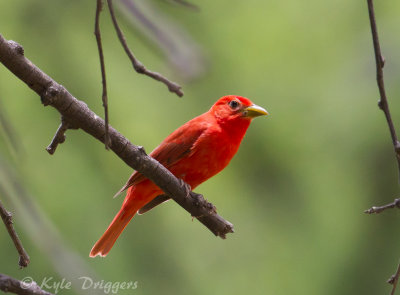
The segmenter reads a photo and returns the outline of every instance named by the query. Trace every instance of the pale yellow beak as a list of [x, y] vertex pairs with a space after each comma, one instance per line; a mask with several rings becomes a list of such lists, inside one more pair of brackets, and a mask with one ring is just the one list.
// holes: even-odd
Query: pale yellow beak
[[257, 105], [253, 105], [244, 109], [243, 114], [244, 117], [254, 118], [260, 116], [269, 115], [269, 113], [263, 108]]

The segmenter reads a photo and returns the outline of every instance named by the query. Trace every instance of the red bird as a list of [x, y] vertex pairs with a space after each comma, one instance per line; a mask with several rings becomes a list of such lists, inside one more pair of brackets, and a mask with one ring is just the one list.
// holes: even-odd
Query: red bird
[[[193, 189], [225, 168], [236, 153], [252, 119], [259, 116], [268, 115], [267, 111], [261, 107], [254, 104], [247, 98], [239, 96], [229, 95], [221, 98], [213, 105], [209, 111], [189, 121], [169, 135], [150, 155], [168, 169], [177, 177], [189, 184]], [[119, 236], [136, 213], [141, 214], [166, 201], [168, 197], [163, 196], [163, 191], [151, 181], [138, 172], [134, 172], [120, 192], [128, 189], [125, 199], [120, 210], [102, 236], [93, 247], [90, 253], [90, 257], [101, 256], [106, 256], [109, 252]]]

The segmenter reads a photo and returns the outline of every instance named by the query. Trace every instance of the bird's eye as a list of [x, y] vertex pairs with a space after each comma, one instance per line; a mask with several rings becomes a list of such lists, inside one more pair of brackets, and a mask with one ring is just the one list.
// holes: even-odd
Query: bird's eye
[[239, 102], [235, 101], [237, 100], [233, 100], [229, 102], [229, 106], [233, 109], [237, 109], [238, 105], [239, 107]]

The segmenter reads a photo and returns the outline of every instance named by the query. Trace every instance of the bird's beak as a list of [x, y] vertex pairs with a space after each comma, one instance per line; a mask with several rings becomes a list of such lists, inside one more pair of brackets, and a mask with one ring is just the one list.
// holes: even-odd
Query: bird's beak
[[257, 105], [252, 105], [244, 109], [243, 114], [244, 117], [254, 118], [260, 116], [269, 115], [269, 113], [263, 108]]

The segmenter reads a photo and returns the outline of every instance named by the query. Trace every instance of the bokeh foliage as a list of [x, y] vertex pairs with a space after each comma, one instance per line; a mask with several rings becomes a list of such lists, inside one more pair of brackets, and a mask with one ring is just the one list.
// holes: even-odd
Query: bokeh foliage
[[[38, 97], [0, 65], [0, 101], [19, 140], [20, 152], [11, 152], [4, 138], [0, 136], [0, 157], [20, 175], [21, 184], [35, 197], [34, 201], [50, 219], [66, 241], [66, 245], [79, 255], [106, 281], [138, 281], [138, 289], [120, 294], [317, 294], [382, 294], [391, 288], [384, 282], [395, 270], [399, 256], [400, 239], [397, 235], [400, 215], [394, 210], [375, 216], [364, 215], [363, 210], [375, 205], [387, 203], [398, 196], [398, 175], [388, 131], [383, 115], [377, 108], [378, 93], [375, 83], [375, 69], [366, 2], [358, 1], [200, 1], [200, 12], [193, 12], [165, 1], [158, 0], [152, 4], [187, 30], [202, 49], [207, 69], [202, 76], [190, 81], [173, 71], [164, 60], [162, 52], [152, 45], [128, 22], [122, 22], [129, 43], [140, 60], [151, 69], [161, 72], [184, 85], [185, 96], [181, 99], [168, 92], [164, 85], [134, 72], [117, 39], [107, 13], [102, 14], [102, 28], [109, 89], [110, 123], [134, 143], [143, 146], [149, 152], [170, 132], [189, 119], [205, 111], [223, 94], [245, 95], [271, 112], [270, 118], [254, 120], [238, 154], [226, 170], [197, 189], [217, 206], [221, 215], [234, 223], [236, 232], [223, 241], [215, 237], [177, 205], [170, 202], [143, 216], [135, 217], [106, 259], [89, 259], [88, 254], [93, 244], [106, 228], [122, 202], [122, 197], [112, 200], [112, 196], [130, 175], [131, 169], [94, 139], [79, 131], [68, 131], [66, 143], [60, 146], [54, 156], [49, 156], [44, 149], [51, 139], [59, 122], [58, 112], [41, 105]], [[95, 1], [47, 1], [15, 0], [2, 3], [0, 11], [0, 33], [24, 45], [26, 56], [96, 112], [102, 114], [99, 64], [93, 29]], [[400, 72], [399, 1], [376, 3], [378, 27], [387, 63], [385, 69], [387, 90], [395, 126], [400, 122], [399, 83]], [[5, 202], [15, 214], [15, 224], [31, 257], [31, 265], [25, 270], [17, 270], [17, 256], [4, 228], [0, 228], [0, 272], [19, 278], [30, 275], [39, 282], [44, 277], [60, 278], [46, 255], [28, 235], [19, 222], [18, 209]], [[63, 294], [78, 294], [64, 289]]]

